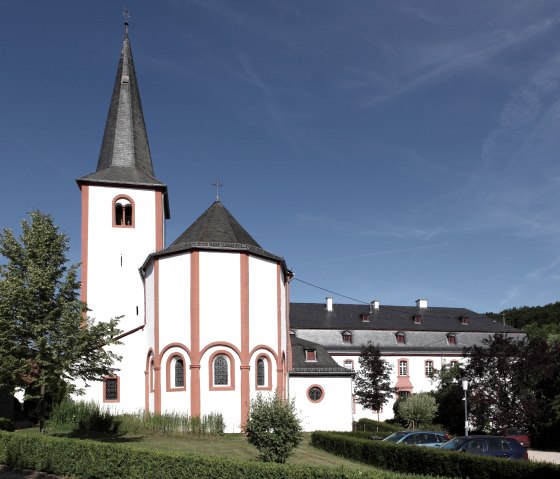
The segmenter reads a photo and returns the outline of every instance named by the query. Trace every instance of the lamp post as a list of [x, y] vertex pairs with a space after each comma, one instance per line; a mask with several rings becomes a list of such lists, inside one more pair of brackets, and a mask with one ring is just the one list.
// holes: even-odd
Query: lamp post
[[462, 388], [464, 392], [464, 407], [465, 429], [465, 436], [468, 436], [468, 432], [469, 428], [468, 419], [467, 398], [468, 383], [468, 379], [464, 377], [461, 379], [462, 387]]

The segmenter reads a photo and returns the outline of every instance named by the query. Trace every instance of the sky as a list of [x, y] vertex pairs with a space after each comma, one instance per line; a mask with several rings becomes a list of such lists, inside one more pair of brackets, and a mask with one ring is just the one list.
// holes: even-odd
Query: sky
[[[215, 181], [221, 181], [220, 200], [264, 249], [284, 257], [295, 278], [290, 289], [292, 302], [323, 302], [327, 295], [346, 303], [380, 300], [381, 304], [411, 306], [417, 298], [426, 298], [431, 306], [465, 307], [481, 313], [514, 307], [542, 305], [560, 300], [560, 4], [557, 0], [425, 1], [329, 0], [128, 0], [129, 33], [156, 177], [168, 185], [172, 218], [166, 224], [166, 243], [170, 243], [216, 200]], [[80, 262], [80, 194], [75, 179], [95, 171], [123, 38], [123, 2], [104, 0], [81, 2], [66, 0], [0, 0], [0, 227], [20, 232], [19, 223], [33, 208], [51, 214], [62, 232], [70, 237], [69, 260]]]

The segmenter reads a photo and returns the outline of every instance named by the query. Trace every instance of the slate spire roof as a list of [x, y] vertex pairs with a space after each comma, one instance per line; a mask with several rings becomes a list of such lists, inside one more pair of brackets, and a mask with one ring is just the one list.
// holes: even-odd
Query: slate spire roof
[[128, 35], [128, 24], [125, 23], [124, 37], [117, 72], [99, 156], [96, 172], [77, 180], [83, 182], [130, 184], [142, 186], [161, 186], [166, 189], [164, 184], [155, 178], [144, 118], [130, 43]]

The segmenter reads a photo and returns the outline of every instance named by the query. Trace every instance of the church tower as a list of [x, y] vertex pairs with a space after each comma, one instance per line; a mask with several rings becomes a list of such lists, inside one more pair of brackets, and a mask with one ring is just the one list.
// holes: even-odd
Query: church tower
[[169, 218], [167, 186], [155, 178], [128, 33], [128, 26], [126, 22], [123, 43], [96, 171], [77, 180], [82, 197], [82, 270], [82, 300], [88, 303], [90, 317], [98, 321], [106, 321], [113, 317], [122, 316], [120, 327], [124, 332], [122, 340], [124, 344], [115, 351], [123, 356], [118, 376], [88, 387], [87, 399], [139, 409], [145, 405], [142, 397], [125, 397], [120, 391], [143, 391], [144, 377], [136, 371], [145, 369], [139, 363], [145, 355], [146, 339], [142, 331], [145, 324], [145, 305], [143, 284], [138, 270], [149, 253], [163, 249], [165, 219]]

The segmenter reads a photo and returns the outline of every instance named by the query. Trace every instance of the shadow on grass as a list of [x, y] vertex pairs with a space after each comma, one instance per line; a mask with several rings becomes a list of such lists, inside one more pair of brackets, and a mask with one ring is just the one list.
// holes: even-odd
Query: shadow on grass
[[54, 432], [49, 434], [50, 436], [55, 437], [95, 440], [95, 441], [109, 443], [129, 443], [140, 442], [143, 440], [143, 436], [131, 436], [123, 434], [110, 434], [99, 432], [86, 432], [78, 430], [67, 432]]

